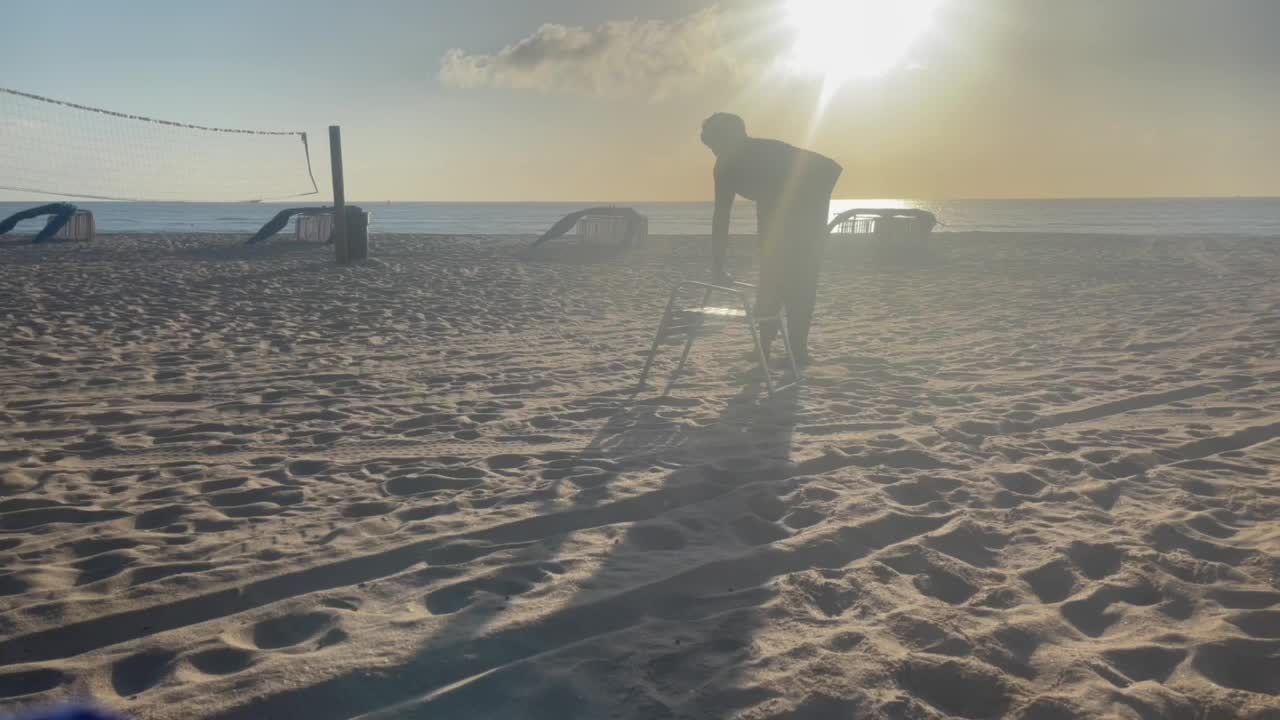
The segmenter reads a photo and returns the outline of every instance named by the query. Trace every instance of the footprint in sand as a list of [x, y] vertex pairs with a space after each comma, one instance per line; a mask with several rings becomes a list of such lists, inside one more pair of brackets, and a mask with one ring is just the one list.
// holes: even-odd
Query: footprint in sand
[[739, 517], [731, 522], [731, 527], [740, 540], [749, 545], [762, 545], [790, 537], [793, 531], [810, 527], [829, 517], [829, 513], [821, 507], [829, 491], [823, 488], [806, 487], [789, 495], [784, 499], [770, 492], [762, 492], [748, 498], [746, 505], [753, 515]]
[[913, 656], [900, 663], [895, 676], [900, 687], [946, 714], [969, 718], [1001, 717], [1012, 702], [1013, 694], [1008, 682], [1001, 674], [977, 662], [956, 659], [942, 660]]
[[1166, 682], [1174, 670], [1186, 659], [1188, 653], [1184, 649], [1151, 645], [1138, 647], [1114, 649], [1103, 652], [1104, 659], [1118, 671], [1134, 682], [1140, 682], [1149, 680], [1161, 683]]
[[396, 513], [396, 518], [402, 522], [410, 522], [429, 519], [439, 516], [458, 512], [460, 507], [457, 503], [449, 502], [409, 508]]
[[1149, 534], [1152, 546], [1161, 553], [1171, 553], [1181, 550], [1196, 558], [1201, 560], [1235, 566], [1254, 556], [1256, 552], [1197, 538], [1186, 531], [1174, 525], [1165, 523], [1157, 526]]
[[1228, 539], [1239, 533], [1236, 529], [1229, 527], [1210, 515], [1202, 514], [1186, 520], [1185, 525], [1197, 532], [1219, 539]]
[[1080, 541], [1074, 541], [1066, 553], [1076, 567], [1080, 569], [1089, 579], [1099, 580], [1118, 572], [1126, 555], [1125, 551], [1113, 544], [1108, 543], [1096, 544]]
[[171, 487], [167, 488], [161, 488], [153, 491], [147, 492], [137, 496], [137, 500], [141, 502], [149, 502], [161, 500], [170, 500], [190, 497], [190, 493], [187, 489], [179, 487]]
[[137, 562], [138, 558], [135, 554], [125, 550], [118, 550], [95, 555], [75, 563], [73, 567], [79, 572], [75, 582], [76, 586], [87, 585], [117, 575]]
[[32, 585], [16, 575], [11, 573], [0, 575], [0, 597], [15, 595], [19, 595], [26, 592], [31, 589]]
[[538, 473], [542, 479], [555, 482], [566, 481], [582, 489], [590, 489], [600, 487], [616, 479], [622, 468], [618, 463], [605, 459], [579, 458], [557, 458], [546, 463], [545, 467]]
[[154, 530], [164, 528], [179, 522], [185, 516], [196, 512], [191, 508], [179, 505], [171, 505], [144, 512], [136, 516], [134, 522], [134, 527], [139, 530]]
[[309, 477], [317, 475], [329, 469], [333, 465], [329, 461], [316, 459], [302, 459], [290, 463], [287, 467], [287, 471], [291, 476], [300, 477]]
[[913, 576], [912, 582], [921, 593], [936, 598], [953, 605], [963, 604], [977, 593], [979, 587], [955, 572], [941, 565], [937, 559], [930, 557], [920, 546], [906, 546], [881, 558], [881, 562], [900, 573]]
[[906, 481], [884, 487], [882, 491], [900, 505], [909, 506], [919, 506], [941, 499], [941, 495], [933, 484], [922, 481]]
[[271, 503], [282, 506], [300, 505], [304, 500], [305, 495], [303, 490], [291, 487], [270, 486], [234, 492], [222, 492], [209, 495], [208, 502], [215, 507], [223, 508], [261, 503]]
[[221, 512], [229, 518], [245, 518], [268, 517], [280, 514], [283, 508], [275, 503], [267, 502], [261, 502], [244, 505], [240, 505], [232, 507], [222, 508]]
[[245, 649], [226, 647], [220, 647], [194, 653], [186, 657], [187, 662], [194, 668], [201, 673], [212, 676], [224, 676], [234, 674], [252, 667], [257, 661], [255, 653]]
[[1265, 639], [1280, 639], [1280, 610], [1260, 610], [1241, 614], [1230, 618], [1227, 620], [1252, 638]]
[[991, 475], [992, 480], [1010, 492], [1021, 495], [1030, 496], [1037, 495], [1047, 484], [1028, 471], [1018, 471], [1016, 472], [998, 472]]
[[912, 506], [927, 505], [932, 502], [942, 500], [942, 496], [965, 484], [954, 478], [938, 477], [927, 477], [898, 483], [882, 488], [884, 492], [900, 505]]
[[787, 514], [782, 520], [783, 524], [794, 530], [801, 530], [812, 526], [828, 518], [829, 514], [824, 511], [808, 507], [798, 507]]
[[132, 655], [113, 664], [111, 671], [111, 680], [114, 691], [121, 697], [128, 698], [149, 690], [162, 682], [172, 674], [177, 654], [171, 651], [159, 650], [149, 650]]
[[73, 524], [84, 525], [108, 521], [126, 517], [128, 513], [118, 511], [92, 510], [76, 507], [62, 505], [55, 507], [46, 507], [0, 514], [0, 530], [10, 531], [15, 530], [25, 530], [51, 524]]
[[383, 485], [385, 492], [396, 497], [409, 497], [443, 491], [453, 491], [469, 489], [481, 485], [487, 474], [483, 469], [472, 467], [434, 469], [429, 472], [417, 472], [389, 479]]
[[518, 454], [499, 454], [488, 457], [485, 461], [489, 468], [496, 471], [513, 470], [525, 467], [534, 460], [531, 456]]
[[27, 510], [57, 507], [62, 507], [61, 503], [52, 500], [35, 498], [16, 498], [10, 500], [0, 501], [0, 514]]
[[39, 669], [7, 674], [0, 674], [0, 699], [11, 699], [45, 692], [69, 683], [72, 678], [62, 671], [51, 669]]
[[1137, 577], [1130, 585], [1102, 585], [1084, 597], [1064, 603], [1060, 609], [1064, 618], [1081, 632], [1091, 637], [1100, 637], [1110, 627], [1122, 618], [1124, 610], [1113, 610], [1112, 605], [1125, 604], [1135, 606], [1150, 606], [1159, 604], [1166, 596], [1149, 580], [1143, 577]]
[[1280, 605], [1280, 592], [1268, 589], [1264, 590], [1219, 588], [1210, 591], [1209, 597], [1216, 601], [1224, 607], [1234, 609], [1262, 609]]
[[251, 629], [252, 646], [262, 650], [276, 650], [300, 646], [311, 641], [317, 641], [318, 647], [325, 647], [345, 639], [346, 635], [338, 625], [338, 616], [332, 613], [320, 612], [296, 612], [258, 622]]
[[1042, 603], [1056, 603], [1067, 599], [1074, 591], [1077, 586], [1078, 579], [1071, 565], [1064, 560], [1059, 559], [1052, 561], [1032, 570], [1026, 572], [1021, 575]]
[[940, 625], [927, 619], [904, 612], [891, 615], [884, 619], [884, 625], [891, 630], [895, 638], [905, 647], [913, 650], [935, 654], [965, 657], [973, 654], [974, 648], [972, 643], [948, 630]]
[[1208, 680], [1222, 687], [1269, 695], [1280, 695], [1280, 642], [1265, 640], [1234, 638], [1202, 645], [1196, 649], [1192, 662], [1193, 667]]
[[387, 515], [398, 507], [396, 504], [379, 501], [368, 501], [349, 504], [342, 509], [341, 514], [343, 517], [353, 519]]
[[448, 586], [430, 593], [423, 600], [427, 608], [433, 615], [450, 615], [471, 606], [477, 601], [477, 593], [501, 597], [506, 600], [528, 593], [540, 584], [563, 572], [565, 568], [555, 563], [508, 566], [488, 575]]
[[852, 652], [860, 646], [866, 639], [865, 635], [857, 632], [849, 631], [836, 633], [826, 641], [825, 646], [831, 651], [844, 654]]
[[999, 556], [1002, 549], [1008, 545], [1010, 538], [1008, 534], [982, 524], [962, 520], [947, 530], [926, 536], [924, 545], [976, 567], [985, 568], [999, 564]]

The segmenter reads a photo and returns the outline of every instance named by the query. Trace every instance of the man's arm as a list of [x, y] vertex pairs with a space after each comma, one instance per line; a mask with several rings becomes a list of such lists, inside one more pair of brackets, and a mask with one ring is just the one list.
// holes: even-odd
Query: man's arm
[[724, 176], [724, 173], [718, 162], [714, 173], [715, 189], [715, 208], [713, 217], [712, 236], [712, 272], [713, 280], [717, 282], [723, 281], [725, 276], [724, 267], [728, 244], [728, 234], [731, 211], [735, 195], [733, 188]]

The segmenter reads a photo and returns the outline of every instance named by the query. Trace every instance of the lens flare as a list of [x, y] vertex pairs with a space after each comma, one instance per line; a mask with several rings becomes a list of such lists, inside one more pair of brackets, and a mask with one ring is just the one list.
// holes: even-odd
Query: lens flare
[[940, 0], [787, 0], [786, 14], [793, 31], [794, 43], [791, 60], [796, 71], [820, 75], [829, 91], [853, 77], [875, 77], [883, 75], [901, 64], [915, 42], [928, 28]]

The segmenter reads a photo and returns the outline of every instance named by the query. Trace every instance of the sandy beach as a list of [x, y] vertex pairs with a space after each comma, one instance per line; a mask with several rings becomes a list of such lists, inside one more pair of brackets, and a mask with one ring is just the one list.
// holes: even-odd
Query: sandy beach
[[[530, 255], [530, 237], [374, 236], [369, 264], [337, 268], [327, 248], [280, 239], [254, 249], [222, 235], [104, 236], [90, 244], [0, 247], [0, 709], [86, 698], [140, 720], [416, 718], [1280, 718], [1280, 240], [942, 233], [917, 253], [886, 253], [847, 239], [827, 251], [807, 382], [770, 401], [750, 377], [746, 330], [732, 326], [696, 345], [687, 373], [667, 397], [632, 391], [668, 291], [678, 279], [707, 277], [707, 240], [661, 236], [627, 255], [562, 240]], [[752, 277], [750, 243], [733, 246], [734, 272]], [[666, 348], [659, 368], [671, 368], [679, 349]]]

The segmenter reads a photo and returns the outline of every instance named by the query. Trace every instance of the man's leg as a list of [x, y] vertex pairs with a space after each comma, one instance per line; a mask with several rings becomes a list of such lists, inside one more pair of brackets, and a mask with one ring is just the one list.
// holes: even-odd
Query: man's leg
[[815, 308], [822, 252], [826, 242], [826, 225], [829, 213], [829, 194], [804, 198], [804, 202], [799, 204], [789, 225], [791, 229], [791, 251], [788, 255], [786, 273], [783, 290], [783, 302], [786, 307], [789, 339], [797, 363], [808, 363], [808, 338]]
[[767, 359], [771, 345], [779, 330], [778, 317], [783, 307], [786, 282], [786, 261], [781, 241], [782, 228], [773, 223], [773, 212], [759, 216], [758, 275], [754, 311], [757, 319], [764, 318], [760, 323], [760, 339]]
[[787, 273], [786, 260], [781, 253], [776, 251], [777, 246], [769, 247], [769, 243], [762, 243], [760, 250], [760, 278], [756, 279], [755, 294], [755, 315], [760, 321], [760, 343], [764, 348], [764, 356], [769, 357], [769, 349], [778, 333], [778, 317], [782, 312], [783, 303], [786, 299]]

